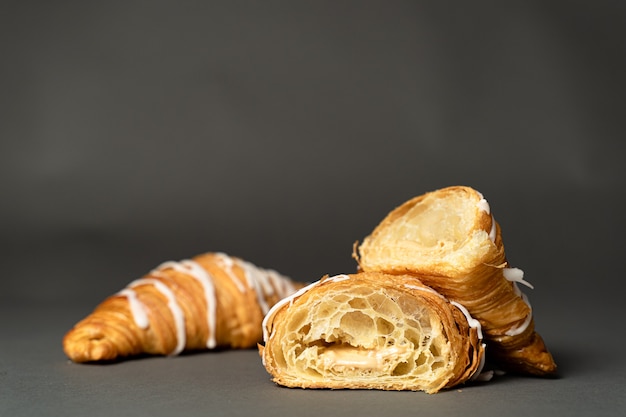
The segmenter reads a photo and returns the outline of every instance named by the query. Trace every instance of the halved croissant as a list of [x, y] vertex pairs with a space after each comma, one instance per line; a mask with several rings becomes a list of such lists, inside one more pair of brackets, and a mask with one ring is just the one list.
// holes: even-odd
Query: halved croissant
[[110, 360], [142, 354], [159, 355], [176, 355], [183, 351], [209, 349], [218, 347], [241, 348], [253, 348], [263, 335], [261, 325], [263, 317], [276, 302], [292, 293], [303, 285], [273, 271], [259, 268], [241, 259], [220, 253], [209, 253], [179, 262], [165, 262], [142, 278], [132, 282], [124, 289], [106, 299], [90, 314], [74, 326], [63, 338], [63, 348], [68, 357], [75, 362], [84, 362]]
[[448, 298], [461, 304], [481, 323], [490, 354], [502, 369], [536, 375], [552, 375], [556, 370], [556, 365], [539, 334], [535, 332], [531, 306], [527, 298], [519, 289], [518, 283], [530, 286], [523, 278], [523, 271], [510, 266], [506, 258], [499, 224], [495, 220], [483, 195], [469, 187], [456, 186], [442, 189], [413, 198], [391, 211], [362, 243], [355, 254], [360, 269], [364, 271], [381, 271], [393, 274], [413, 274], [423, 282]]
[[276, 304], [265, 317], [263, 324], [265, 346], [259, 345], [264, 365], [276, 383], [289, 387], [342, 389], [421, 390], [431, 393], [460, 384], [479, 375], [483, 362], [484, 346], [481, 342], [480, 324], [469, 316], [462, 306], [450, 302], [414, 277], [362, 272], [357, 274], [327, 277], [304, 288]]

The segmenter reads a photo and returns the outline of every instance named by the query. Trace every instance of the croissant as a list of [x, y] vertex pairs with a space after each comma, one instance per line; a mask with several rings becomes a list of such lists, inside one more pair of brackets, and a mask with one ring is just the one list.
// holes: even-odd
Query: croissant
[[495, 221], [488, 203], [481, 193], [469, 187], [455, 186], [431, 192], [411, 199], [390, 212], [358, 248], [354, 255], [362, 271], [381, 271], [393, 274], [409, 274], [418, 276], [421, 281], [450, 299], [463, 305], [481, 324], [489, 350], [490, 357], [501, 369], [539, 376], [547, 376], [555, 373], [556, 365], [542, 338], [535, 330], [531, 305], [517, 284], [533, 287], [525, 280], [521, 269], [511, 267], [506, 258], [499, 224]]
[[93, 312], [74, 326], [63, 338], [63, 347], [66, 354], [74, 362], [109, 361], [142, 354], [155, 355], [176, 355], [184, 351], [223, 348], [252, 348], [262, 337], [262, 318], [276, 302], [292, 293], [304, 285], [291, 280], [272, 270], [265, 270], [241, 259], [221, 253], [208, 253], [178, 262], [165, 262], [140, 279], [132, 282], [125, 288], [104, 300]]
[[258, 345], [264, 366], [277, 384], [289, 387], [344, 389], [417, 390], [433, 393], [462, 383], [479, 376], [484, 362], [484, 350], [480, 325], [461, 305], [451, 302], [412, 276], [397, 276], [374, 272], [363, 272], [355, 274], [326, 277], [311, 284], [279, 302], [269, 311], [263, 322], [263, 345]]

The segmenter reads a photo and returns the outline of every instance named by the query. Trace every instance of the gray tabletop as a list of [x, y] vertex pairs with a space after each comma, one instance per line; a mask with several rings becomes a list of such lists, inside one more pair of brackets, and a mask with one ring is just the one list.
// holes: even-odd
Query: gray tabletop
[[[511, 375], [497, 376], [489, 382], [466, 385], [431, 395], [419, 392], [401, 392], [291, 389], [279, 387], [270, 381], [256, 350], [210, 352], [179, 356], [146, 358], [105, 365], [81, 365], [70, 362], [62, 353], [60, 340], [63, 334], [84, 311], [70, 306], [17, 306], [1, 309], [0, 377], [2, 381], [0, 416], [74, 416], [87, 415], [96, 416], [129, 415], [138, 416], [199, 415], [224, 416], [247, 415], [268, 416], [272, 415], [335, 416], [350, 414], [368, 416], [414, 413], [436, 416], [452, 415], [483, 416], [623, 415], [626, 360], [623, 353], [624, 333], [613, 326], [614, 318], [592, 311], [604, 309], [603, 305], [588, 301], [588, 293], [577, 300], [586, 307], [575, 312], [562, 310], [548, 303], [538, 305], [539, 329], [543, 334], [560, 368], [558, 379], [539, 379]], [[563, 306], [573, 301], [561, 300]]]
[[[622, 264], [626, 223], [623, 209], [626, 185], [624, 98], [626, 94], [626, 12], [619, 2], [526, 2], [497, 7], [471, 2], [202, 2], [11, 2], [0, 10], [0, 416], [319, 415], [408, 415], [553, 416], [624, 415], [626, 378]], [[389, 210], [416, 195], [450, 185], [471, 185], [484, 194], [502, 228], [508, 260], [536, 287], [528, 292], [538, 329], [559, 365], [558, 379], [540, 379], [508, 375], [432, 395], [411, 392], [286, 390], [272, 383], [255, 350], [211, 352], [168, 358], [145, 358], [108, 365], [80, 365], [69, 362], [60, 347], [63, 334], [104, 299], [165, 260], [179, 260], [208, 251], [222, 251], [303, 281], [356, 270], [351, 245], [366, 236]]]

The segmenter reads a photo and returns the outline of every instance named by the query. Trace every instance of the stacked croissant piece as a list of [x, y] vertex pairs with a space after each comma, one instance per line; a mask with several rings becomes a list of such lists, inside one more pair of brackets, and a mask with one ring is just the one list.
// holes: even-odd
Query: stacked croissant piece
[[289, 387], [345, 389], [419, 390], [434, 393], [475, 379], [488, 379], [490, 374], [483, 369], [486, 354], [502, 370], [538, 376], [550, 376], [556, 372], [556, 366], [541, 337], [535, 330], [531, 306], [518, 285], [528, 285], [521, 270], [510, 266], [506, 258], [500, 228], [483, 196], [473, 188], [457, 186], [434, 191], [412, 199], [394, 209], [353, 252], [359, 266], [356, 273], [326, 277], [305, 286], [273, 271], [260, 268], [240, 259], [217, 253], [210, 253], [180, 262], [167, 262], [106, 300], [64, 336], [64, 350], [76, 362], [110, 360], [142, 354], [174, 355], [186, 350], [221, 348], [249, 348], [258, 345], [264, 366], [277, 384]]

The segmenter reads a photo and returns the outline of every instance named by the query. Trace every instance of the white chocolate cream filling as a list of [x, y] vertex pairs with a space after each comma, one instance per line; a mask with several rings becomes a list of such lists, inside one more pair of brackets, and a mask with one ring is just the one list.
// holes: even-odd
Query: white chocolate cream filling
[[361, 369], [376, 372], [382, 372], [389, 361], [397, 357], [408, 356], [410, 349], [409, 345], [399, 345], [368, 350], [342, 345], [327, 347], [319, 356], [324, 368], [329, 369], [335, 372], [344, 372], [347, 370]]

